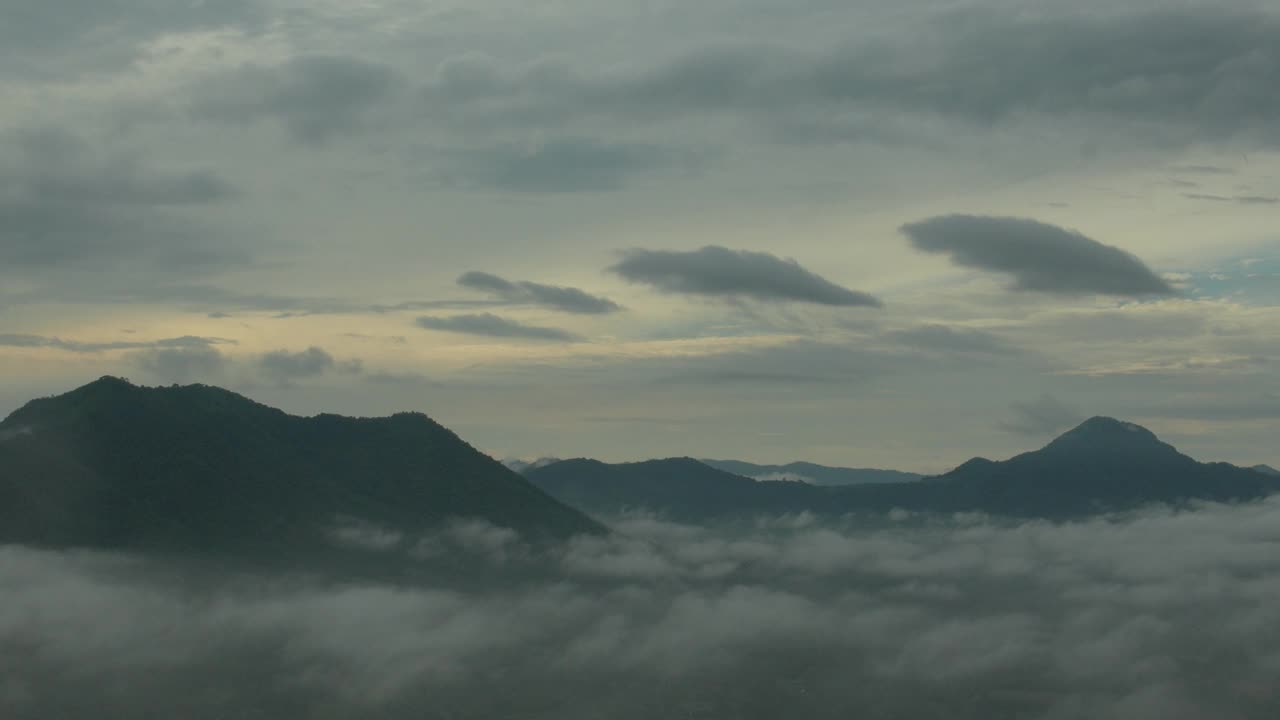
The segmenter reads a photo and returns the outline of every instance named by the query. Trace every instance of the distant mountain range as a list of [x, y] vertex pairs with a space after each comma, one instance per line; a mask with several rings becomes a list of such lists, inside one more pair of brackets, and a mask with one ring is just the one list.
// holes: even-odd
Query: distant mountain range
[[834, 467], [805, 462], [794, 462], [783, 465], [762, 465], [732, 460], [700, 459], [701, 463], [717, 469], [757, 480], [770, 481], [797, 481], [815, 485], [834, 486], [915, 481], [921, 479], [922, 475], [894, 470]]
[[[976, 458], [943, 475], [919, 479], [905, 472], [833, 468], [801, 463], [779, 466], [679, 458], [613, 465], [591, 460], [544, 460], [518, 465], [524, 476], [487, 457], [423, 414], [403, 413], [381, 418], [354, 418], [325, 414], [307, 418], [292, 416], [223, 389], [201, 385], [148, 388], [106, 377], [64, 395], [32, 401], [0, 423], [0, 541], [50, 546], [296, 555], [325, 547], [339, 525], [352, 522], [409, 538], [459, 519], [478, 519], [516, 530], [528, 538], [558, 539], [606, 530], [582, 512], [607, 513], [643, 509], [690, 521], [766, 513], [948, 512], [971, 511], [1020, 517], [1067, 518], [1158, 503], [1250, 500], [1280, 491], [1280, 474], [1266, 466], [1248, 468], [1191, 460], [1141, 426], [1108, 418], [1090, 419], [1042, 448], [1001, 462]], [[722, 467], [778, 481], [764, 483]]]
[[925, 512], [980, 512], [1008, 516], [1062, 519], [1159, 503], [1177, 505], [1197, 500], [1236, 501], [1255, 499], [1280, 491], [1280, 477], [1223, 463], [1200, 463], [1182, 454], [1139, 425], [1096, 416], [1040, 449], [998, 462], [978, 457], [943, 475], [912, 482], [817, 487], [803, 482], [757, 482], [688, 458], [611, 465], [589, 460], [569, 460], [528, 471], [525, 477], [567, 503], [591, 512], [612, 513], [628, 510], [649, 510], [687, 521], [747, 514], [808, 511], [823, 514], [888, 511], [894, 509]]
[[1258, 464], [1249, 469], [1271, 476], [1280, 476], [1280, 470], [1265, 464]]
[[532, 461], [513, 458], [508, 458], [501, 461], [503, 465], [515, 472], [522, 474], [530, 470], [546, 466], [561, 461], [561, 458], [547, 457], [543, 457]]
[[404, 534], [426, 531], [452, 519], [474, 518], [517, 530], [529, 537], [557, 538], [604, 531], [601, 525], [551, 497], [493, 459], [484, 455], [423, 414], [404, 413], [382, 418], [353, 418], [326, 414], [308, 418], [292, 416], [223, 389], [201, 385], [148, 388], [106, 377], [64, 395], [32, 401], [0, 422], [0, 541], [55, 546], [265, 552], [317, 547], [338, 523], [352, 521]]

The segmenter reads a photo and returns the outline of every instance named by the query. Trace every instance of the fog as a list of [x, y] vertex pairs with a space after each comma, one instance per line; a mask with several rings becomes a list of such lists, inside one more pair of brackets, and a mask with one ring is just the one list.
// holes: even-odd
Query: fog
[[334, 581], [330, 576], [199, 569], [153, 558], [0, 546], [0, 716], [7, 718], [699, 718], [1153, 718], [1271, 718], [1280, 703], [1280, 499], [1235, 507], [1206, 505], [1184, 513], [1155, 510], [1073, 524], [1015, 523], [978, 516], [849, 518], [831, 524], [803, 514], [715, 528], [686, 527], [643, 516], [612, 518], [615, 534], [550, 548], [527, 545], [512, 532], [475, 522], [458, 523], [429, 538], [409, 538], [350, 523], [334, 533], [334, 542], [373, 556], [404, 555], [419, 571], [395, 580]]

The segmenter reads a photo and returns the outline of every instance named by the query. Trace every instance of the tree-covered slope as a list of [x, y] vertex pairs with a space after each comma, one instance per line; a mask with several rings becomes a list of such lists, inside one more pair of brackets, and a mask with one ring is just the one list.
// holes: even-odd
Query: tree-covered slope
[[147, 389], [108, 376], [64, 395], [32, 401], [0, 423], [0, 541], [100, 547], [155, 547], [211, 550], [304, 547], [318, 542], [343, 517], [403, 532], [424, 531], [452, 518], [477, 518], [536, 537], [558, 538], [602, 529], [597, 523], [547, 495], [422, 414], [406, 413], [380, 418], [352, 418], [326, 414], [308, 418], [292, 416], [220, 388], [198, 385]]

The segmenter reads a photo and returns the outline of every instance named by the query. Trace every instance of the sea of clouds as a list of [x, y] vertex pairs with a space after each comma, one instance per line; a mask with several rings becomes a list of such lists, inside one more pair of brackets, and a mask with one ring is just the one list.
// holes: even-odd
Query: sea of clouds
[[334, 540], [375, 556], [400, 552], [420, 569], [408, 575], [343, 580], [327, 575], [186, 567], [175, 560], [0, 546], [0, 717], [9, 718], [653, 718], [1111, 718], [1130, 720], [1274, 718], [1280, 704], [1280, 499], [1239, 506], [1206, 505], [1184, 513], [1156, 510], [1071, 524], [1017, 523], [978, 516], [849, 518], [833, 524], [802, 515], [713, 528], [676, 525], [643, 515], [612, 519], [616, 533], [551, 548], [527, 544], [511, 531], [474, 522], [460, 522], [431, 537], [407, 539], [371, 528], [344, 526]]

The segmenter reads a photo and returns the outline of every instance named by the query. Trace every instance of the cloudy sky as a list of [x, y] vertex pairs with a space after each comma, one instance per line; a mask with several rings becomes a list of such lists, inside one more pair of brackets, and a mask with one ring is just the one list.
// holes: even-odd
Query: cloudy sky
[[1201, 459], [1280, 464], [1275, 438], [1280, 426], [1280, 122], [1280, 15], [1267, 2], [974, 0], [615, 2], [244, 0], [175, 3], [158, 0], [18, 0], [0, 10], [0, 412], [110, 373], [148, 384], [201, 381], [223, 385], [294, 412], [368, 414], [421, 409], [497, 456], [587, 455], [616, 460], [681, 454], [942, 470], [976, 454], [1003, 456], [1035, 445], [1087, 415], [1110, 414], [1142, 423]]

